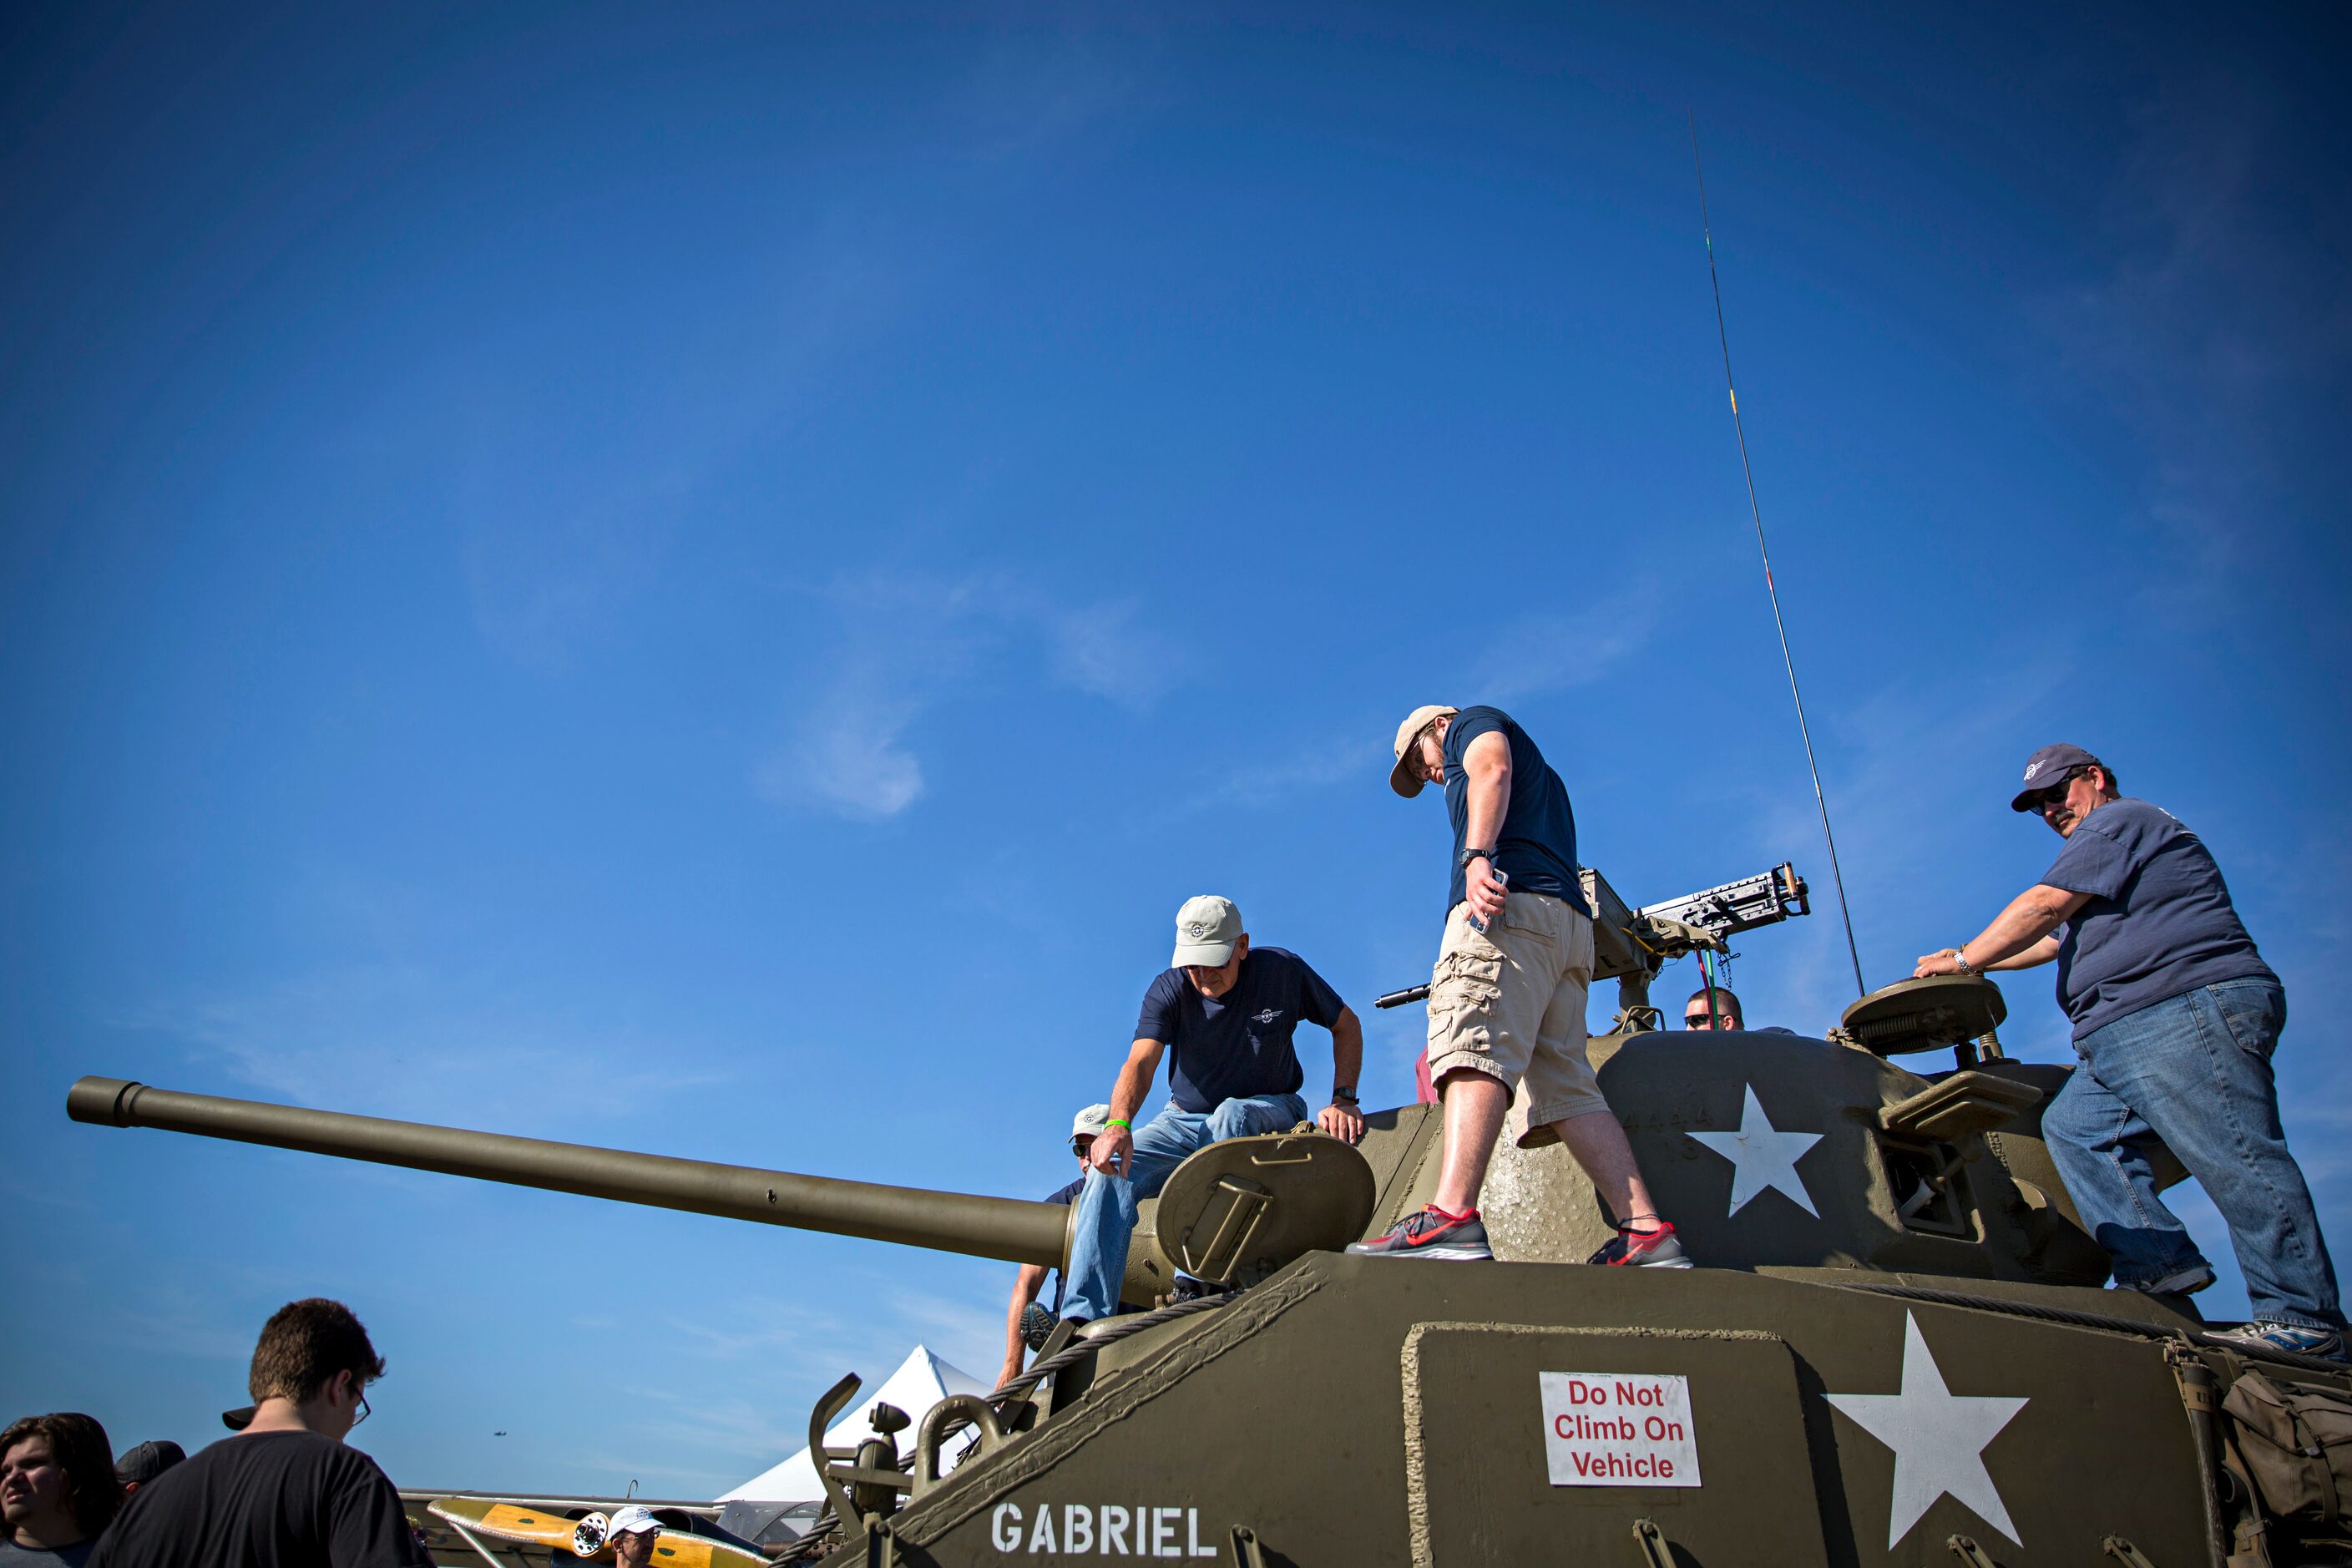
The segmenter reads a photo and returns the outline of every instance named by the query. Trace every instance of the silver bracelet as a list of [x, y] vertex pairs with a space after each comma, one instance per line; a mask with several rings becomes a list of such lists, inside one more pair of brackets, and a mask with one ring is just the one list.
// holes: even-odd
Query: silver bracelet
[[1983, 971], [1969, 963], [1965, 955], [1965, 942], [1952, 951], [1956, 963], [1961, 972], [1967, 974], [1982, 977]]

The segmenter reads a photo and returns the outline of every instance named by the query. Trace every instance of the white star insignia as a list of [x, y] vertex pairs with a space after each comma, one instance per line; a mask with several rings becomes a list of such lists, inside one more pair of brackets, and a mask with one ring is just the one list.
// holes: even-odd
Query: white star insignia
[[1895, 1454], [1887, 1546], [1889, 1552], [1938, 1499], [1949, 1494], [2011, 1540], [2023, 1545], [1981, 1458], [1982, 1451], [2029, 1401], [2026, 1397], [1957, 1396], [1950, 1394], [1912, 1315], [1906, 1310], [1906, 1338], [1898, 1394], [1827, 1394], [1831, 1405]]
[[1818, 1142], [1824, 1134], [1778, 1131], [1765, 1114], [1751, 1086], [1745, 1086], [1742, 1122], [1738, 1131], [1694, 1131], [1685, 1134], [1735, 1163], [1735, 1170], [1727, 1214], [1734, 1215], [1766, 1190], [1776, 1188], [1818, 1219], [1818, 1211], [1795, 1168], [1795, 1162]]

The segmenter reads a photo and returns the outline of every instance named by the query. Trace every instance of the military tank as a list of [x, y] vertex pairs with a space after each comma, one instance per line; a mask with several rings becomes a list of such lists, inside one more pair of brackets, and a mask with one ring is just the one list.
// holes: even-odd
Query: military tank
[[[1657, 1199], [1702, 1267], [1641, 1271], [1577, 1266], [1612, 1233], [1608, 1212], [1565, 1150], [1522, 1146], [1523, 1113], [1506, 1125], [1484, 1205], [1496, 1262], [1437, 1264], [1344, 1255], [1433, 1194], [1442, 1140], [1433, 1105], [1375, 1112], [1358, 1147], [1306, 1129], [1211, 1145], [1182, 1164], [1140, 1221], [1122, 1295], [1153, 1310], [1053, 1334], [1028, 1372], [985, 1399], [956, 1395], [922, 1413], [877, 1409], [874, 1435], [849, 1450], [824, 1443], [861, 1385], [845, 1375], [809, 1415], [828, 1516], [785, 1553], [798, 1563], [957, 1564], [1148, 1557], [1271, 1565], [1587, 1563], [1640, 1568], [1908, 1564], [2165, 1568], [2352, 1562], [2329, 1476], [2344, 1474], [2352, 1368], [2215, 1339], [2187, 1300], [2103, 1289], [2108, 1266], [2065, 1195], [2037, 1129], [2066, 1068], [2011, 1061], [1999, 1051], [2000, 990], [1977, 976], [1907, 981], [1859, 1000], [1829, 1034], [1658, 1031], [1646, 987], [1666, 958], [1738, 927], [1734, 908], [1631, 910], [1591, 872], [1600, 976], [1620, 981], [1619, 1026], [1590, 1048]], [[190, 1094], [87, 1077], [68, 1093], [68, 1115], [97, 1126], [155, 1128], [1025, 1263], [1061, 1265], [1068, 1255], [1069, 1207], [846, 1181]], [[1179, 1269], [1217, 1291], [1171, 1300]], [[1769, 899], [1787, 913], [1792, 873]]]

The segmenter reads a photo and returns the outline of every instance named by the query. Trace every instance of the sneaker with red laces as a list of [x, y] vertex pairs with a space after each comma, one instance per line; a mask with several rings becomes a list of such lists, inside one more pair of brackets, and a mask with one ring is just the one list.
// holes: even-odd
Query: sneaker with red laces
[[1491, 1260], [1493, 1257], [1483, 1225], [1475, 1209], [1461, 1215], [1453, 1215], [1432, 1205], [1406, 1216], [1380, 1237], [1350, 1245], [1346, 1250], [1353, 1255], [1395, 1257], [1439, 1260]]
[[1616, 1226], [1616, 1237], [1587, 1260], [1590, 1265], [1690, 1268], [1695, 1265], [1682, 1248], [1673, 1224], [1660, 1221], [1656, 1230], [1646, 1232], [1632, 1231], [1625, 1223]]

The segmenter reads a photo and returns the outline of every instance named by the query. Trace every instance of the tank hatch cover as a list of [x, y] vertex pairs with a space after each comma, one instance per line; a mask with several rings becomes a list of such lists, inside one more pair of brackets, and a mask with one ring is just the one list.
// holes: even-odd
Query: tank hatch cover
[[1901, 981], [1852, 1003], [1841, 1018], [1843, 1027], [1859, 1046], [1882, 1058], [1955, 1046], [1989, 1033], [2006, 1018], [2006, 1006], [1999, 987], [1986, 978], [1969, 975], [1941, 975]]
[[1355, 1147], [1318, 1131], [1244, 1137], [1210, 1144], [1186, 1159], [1171, 1175], [1158, 1200], [1153, 1229], [1162, 1249], [1185, 1273], [1218, 1284], [1259, 1277], [1313, 1250], [1339, 1250], [1360, 1237], [1373, 1209], [1376, 1184], [1370, 1167]]

